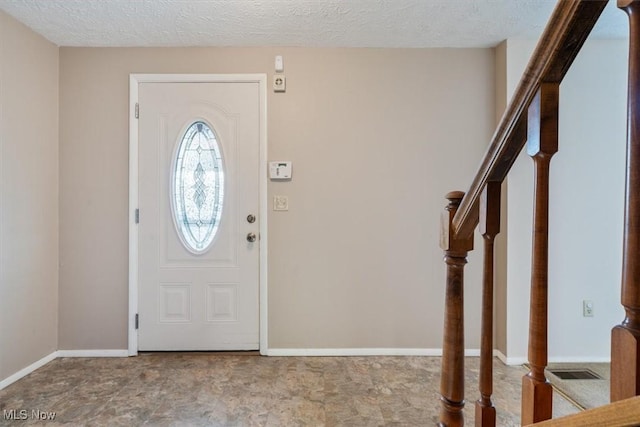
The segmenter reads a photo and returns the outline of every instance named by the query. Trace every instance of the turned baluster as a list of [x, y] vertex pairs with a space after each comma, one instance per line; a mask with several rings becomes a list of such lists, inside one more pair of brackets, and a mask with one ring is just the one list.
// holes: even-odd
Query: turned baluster
[[626, 189], [623, 243], [623, 257], [621, 302], [625, 310], [625, 318], [621, 324], [612, 329], [611, 355], [611, 401], [621, 400], [640, 394], [640, 104], [640, 32], [640, 1], [618, 0], [618, 6], [628, 14], [630, 35], [628, 89]]
[[463, 277], [464, 266], [467, 261], [467, 252], [473, 249], [473, 235], [463, 238], [455, 236], [451, 226], [453, 218], [464, 195], [464, 192], [454, 191], [445, 196], [450, 201], [442, 217], [441, 228], [441, 247], [444, 251], [447, 270], [445, 297], [445, 314], [442, 363], [441, 368], [441, 399], [440, 426], [456, 427], [464, 425], [462, 410], [464, 406], [464, 352]]
[[548, 260], [548, 219], [549, 197], [549, 171], [551, 158], [558, 151], [558, 111], [559, 83], [542, 83], [540, 88], [530, 106], [528, 113], [528, 131], [527, 152], [534, 159], [535, 180], [531, 284], [528, 357], [529, 356], [530, 372], [522, 378], [522, 426], [552, 418], [552, 389], [544, 374], [547, 363]]
[[484, 260], [481, 329], [480, 375], [479, 382], [480, 399], [475, 404], [475, 424], [477, 427], [496, 426], [496, 410], [491, 399], [492, 392], [493, 360], [493, 297], [494, 275], [494, 240], [500, 229], [500, 212], [501, 182], [488, 182], [480, 198], [479, 227], [484, 240]]

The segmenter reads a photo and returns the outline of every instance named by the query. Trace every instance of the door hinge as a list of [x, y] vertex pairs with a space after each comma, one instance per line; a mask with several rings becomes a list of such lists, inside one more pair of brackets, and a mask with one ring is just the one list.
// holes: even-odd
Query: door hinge
[[140, 219], [139, 211], [138, 207], [135, 211], [135, 223], [138, 224]]
[[139, 329], [139, 315], [137, 312], [135, 315], [135, 328], [136, 330]]
[[139, 103], [136, 103], [135, 106], [135, 118], [138, 119], [139, 117]]

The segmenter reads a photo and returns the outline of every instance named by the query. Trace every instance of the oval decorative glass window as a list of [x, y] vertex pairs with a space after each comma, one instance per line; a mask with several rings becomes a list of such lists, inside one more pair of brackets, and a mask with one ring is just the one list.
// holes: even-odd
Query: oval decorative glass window
[[196, 121], [189, 126], [180, 141], [173, 164], [172, 203], [175, 222], [178, 234], [182, 242], [188, 250], [196, 254], [205, 252], [211, 246], [219, 227], [224, 199], [224, 173], [222, 156], [213, 130], [204, 121]]

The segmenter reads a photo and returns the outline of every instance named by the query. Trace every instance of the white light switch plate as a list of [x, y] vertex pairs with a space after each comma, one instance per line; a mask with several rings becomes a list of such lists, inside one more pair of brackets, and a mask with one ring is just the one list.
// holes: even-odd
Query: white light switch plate
[[288, 197], [286, 196], [274, 196], [274, 203], [273, 210], [276, 211], [288, 211]]

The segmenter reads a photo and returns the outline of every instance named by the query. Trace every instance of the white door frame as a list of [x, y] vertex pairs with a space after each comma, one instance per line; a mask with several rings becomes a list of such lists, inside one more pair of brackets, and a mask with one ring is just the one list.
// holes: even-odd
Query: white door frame
[[259, 319], [260, 323], [259, 346], [261, 354], [266, 355], [268, 347], [267, 326], [267, 221], [268, 206], [267, 193], [267, 133], [266, 110], [267, 88], [265, 74], [130, 74], [129, 137], [129, 298], [128, 321], [128, 355], [133, 356], [138, 355], [138, 331], [135, 324], [138, 305], [138, 225], [136, 221], [136, 210], [138, 206], [138, 121], [136, 117], [136, 106], [138, 102], [138, 94], [139, 84], [147, 82], [164, 83], [250, 82], [258, 83], [260, 108], [259, 119], [259, 157], [260, 161], [259, 200], [259, 226], [260, 234], [259, 247], [260, 251], [259, 268]]

